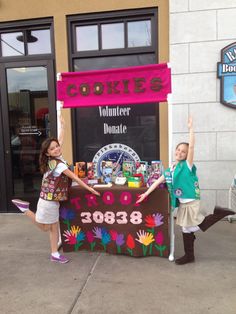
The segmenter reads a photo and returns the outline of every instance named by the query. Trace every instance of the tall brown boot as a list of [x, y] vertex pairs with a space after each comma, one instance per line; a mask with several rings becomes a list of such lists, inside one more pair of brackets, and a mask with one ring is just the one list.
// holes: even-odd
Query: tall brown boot
[[180, 258], [175, 260], [175, 263], [178, 265], [182, 265], [193, 262], [195, 261], [194, 252], [194, 244], [195, 236], [193, 232], [191, 233], [182, 233], [183, 237], [184, 247], [185, 255]]
[[235, 214], [236, 213], [226, 208], [221, 208], [223, 207], [216, 206], [214, 210], [213, 214], [206, 216], [202, 223], [198, 225], [201, 230], [204, 231], [205, 231], [211, 226], [226, 216]]

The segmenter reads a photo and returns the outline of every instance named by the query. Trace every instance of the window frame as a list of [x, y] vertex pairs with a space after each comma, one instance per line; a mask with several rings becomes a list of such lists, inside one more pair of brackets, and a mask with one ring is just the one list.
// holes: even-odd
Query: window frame
[[[68, 63], [70, 72], [74, 72], [74, 60], [92, 57], [102, 57], [111, 56], [140, 54], [151, 53], [155, 55], [156, 62], [158, 63], [159, 59], [159, 49], [158, 44], [159, 40], [158, 33], [159, 26], [158, 7], [154, 7], [150, 8], [112, 11], [101, 13], [80, 14], [72, 15], [67, 15], [67, 27], [68, 49]], [[116, 49], [108, 49], [102, 50], [101, 35], [101, 24], [123, 22], [125, 19], [124, 32], [125, 30], [124, 39], [126, 48]], [[140, 47], [128, 47], [128, 22], [133, 21], [141, 21], [150, 19], [151, 25], [151, 36], [152, 42], [150, 46]], [[89, 26], [91, 25], [98, 25], [98, 39], [99, 49], [91, 51], [76, 51], [76, 26]], [[77, 132], [76, 127], [76, 109], [71, 111], [72, 130], [73, 156], [73, 160], [76, 161], [76, 155], [78, 143], [74, 136]], [[160, 142], [159, 103], [156, 103], [156, 157], [160, 158]], [[155, 28], [157, 28], [157, 32], [155, 34]]]
[[28, 53], [28, 48], [26, 43], [24, 40], [24, 47], [25, 53], [24, 55], [10, 56], [2, 56], [2, 49], [0, 43], [0, 63], [5, 63], [13, 61], [29, 61], [46, 59], [50, 59], [54, 60], [55, 58], [54, 32], [53, 23], [53, 18], [43, 18], [45, 19], [26, 20], [14, 22], [0, 22], [0, 35], [5, 33], [22, 32], [24, 37], [26, 32], [27, 31], [31, 31], [49, 29], [50, 31], [50, 35], [51, 53], [34, 54], [30, 55]]
[[[158, 8], [153, 8], [149, 9], [143, 9], [115, 11], [107, 12], [105, 13], [70, 15], [67, 16], [67, 28], [68, 40], [69, 62], [69, 67], [71, 71], [73, 67], [73, 58], [93, 57], [122, 54], [122, 55], [126, 54], [145, 53], [151, 52], [156, 54], [157, 62], [158, 60], [158, 47], [157, 45], [158, 41], [157, 34], [155, 34], [153, 24], [154, 26], [156, 21], [158, 24]], [[134, 21], [141, 21], [150, 19], [151, 23], [151, 33], [152, 43], [150, 46], [136, 47], [128, 47], [128, 31], [127, 22]], [[106, 49], [102, 50], [101, 39], [101, 25], [109, 23], [118, 23], [120, 22], [124, 22], [124, 32], [125, 48], [113, 49]], [[76, 51], [76, 26], [88, 26], [92, 25], [98, 25], [98, 50], [80, 51], [82, 52]]]

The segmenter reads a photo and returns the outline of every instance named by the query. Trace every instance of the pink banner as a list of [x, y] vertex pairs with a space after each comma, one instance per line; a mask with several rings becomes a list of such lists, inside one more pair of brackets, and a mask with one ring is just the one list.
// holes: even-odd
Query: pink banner
[[57, 96], [58, 100], [63, 102], [63, 107], [65, 108], [86, 107], [108, 105], [120, 105], [156, 102], [162, 102], [167, 100], [167, 96], [171, 91], [171, 71], [166, 64], [156, 64], [123, 68], [80, 72], [73, 72], [61, 73], [61, 80], [57, 82]]

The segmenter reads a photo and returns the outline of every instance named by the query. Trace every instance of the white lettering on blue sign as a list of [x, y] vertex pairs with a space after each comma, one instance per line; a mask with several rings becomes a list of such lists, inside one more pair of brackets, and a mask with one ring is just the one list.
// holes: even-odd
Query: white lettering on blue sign
[[222, 64], [222, 73], [231, 73], [236, 72], [236, 65], [224, 64], [226, 63]]
[[225, 54], [232, 63], [235, 59], [236, 61], [236, 49], [233, 49], [233, 51], [230, 50], [225, 53]]

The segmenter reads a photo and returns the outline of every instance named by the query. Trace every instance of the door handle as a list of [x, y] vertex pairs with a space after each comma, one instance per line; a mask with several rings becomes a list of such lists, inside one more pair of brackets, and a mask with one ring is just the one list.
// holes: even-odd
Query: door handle
[[5, 153], [8, 154], [9, 154], [9, 150], [6, 150]]

